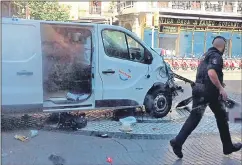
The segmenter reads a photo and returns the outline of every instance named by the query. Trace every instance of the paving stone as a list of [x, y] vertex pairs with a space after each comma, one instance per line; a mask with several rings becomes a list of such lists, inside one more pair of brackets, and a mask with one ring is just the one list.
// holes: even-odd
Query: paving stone
[[[183, 152], [184, 156], [182, 160], [183, 165], [184, 164], [201, 164], [210, 165], [216, 164], [218, 165], [227, 163], [228, 165], [233, 164], [238, 165], [242, 163], [241, 157], [242, 151], [240, 152], [233, 153], [232, 155], [228, 156], [224, 156], [222, 152], [222, 145], [218, 134], [215, 136], [203, 136], [203, 138], [189, 138], [185, 143], [183, 147]], [[177, 159], [172, 151], [171, 147], [169, 147], [169, 151], [166, 154], [164, 159], [164, 163], [167, 164], [172, 164], [174, 163], [174, 159]], [[237, 134], [239, 135], [233, 135], [239, 137], [241, 140], [241, 135]], [[179, 164], [179, 162], [176, 163]]]
[[[132, 126], [133, 131], [131, 133], [127, 134], [120, 131], [119, 129], [121, 126], [119, 122], [113, 121], [97, 121], [99, 122], [91, 121], [93, 122], [89, 122], [87, 127], [81, 130], [80, 132], [91, 131], [95, 132], [96, 131], [104, 133], [113, 133], [112, 137], [126, 138], [133, 139], [131, 138], [142, 139], [151, 139], [164, 138], [168, 138], [174, 135], [178, 134], [184, 122], [171, 121], [166, 123], [137, 123]], [[214, 117], [212, 116], [204, 116], [204, 117], [199, 124], [192, 134], [193, 135], [199, 134], [203, 134], [218, 133], [218, 131], [216, 121]], [[237, 133], [241, 133], [241, 129], [242, 127], [240, 123], [229, 123], [231, 133], [232, 132]]]

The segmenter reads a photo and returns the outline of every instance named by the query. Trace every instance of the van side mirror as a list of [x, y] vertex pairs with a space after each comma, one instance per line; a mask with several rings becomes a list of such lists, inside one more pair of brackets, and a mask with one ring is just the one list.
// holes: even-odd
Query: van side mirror
[[144, 54], [144, 60], [145, 64], [152, 64], [153, 58], [152, 54], [150, 52], [150, 50], [149, 52], [146, 48]]

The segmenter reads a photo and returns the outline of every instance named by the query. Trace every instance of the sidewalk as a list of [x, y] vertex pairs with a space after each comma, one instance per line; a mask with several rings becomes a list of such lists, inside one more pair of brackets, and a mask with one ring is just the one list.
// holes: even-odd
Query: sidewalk
[[[16, 133], [2, 133], [2, 153], [5, 153], [2, 157], [2, 164], [5, 165], [28, 165], [32, 164], [37, 165], [54, 165], [48, 158], [51, 154], [57, 155], [66, 161], [62, 165], [111, 165], [106, 162], [106, 157], [110, 157], [114, 160], [112, 165], [185, 165], [191, 164], [214, 165], [241, 165], [241, 157], [242, 151], [240, 152], [234, 153], [229, 156], [223, 156], [220, 139], [218, 135], [206, 136], [195, 138], [190, 137], [185, 144], [183, 148], [184, 156], [182, 160], [178, 160], [176, 156], [174, 155], [170, 146], [169, 145], [169, 140], [139, 140], [117, 139], [107, 138], [107, 139], [62, 133], [58, 133], [43, 131], [39, 131], [39, 135], [27, 142], [21, 142], [14, 139], [13, 137]], [[241, 141], [241, 135], [237, 134], [232, 134], [233, 140], [235, 142]], [[26, 131], [24, 132], [17, 132], [22, 134], [27, 133]]]

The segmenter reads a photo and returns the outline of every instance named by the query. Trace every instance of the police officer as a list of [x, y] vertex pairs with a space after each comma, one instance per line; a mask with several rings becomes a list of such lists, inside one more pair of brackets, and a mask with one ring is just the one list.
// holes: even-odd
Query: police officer
[[222, 73], [223, 65], [223, 60], [222, 56], [224, 52], [225, 48], [226, 40], [222, 36], [218, 36], [214, 38], [212, 43], [213, 45], [205, 54], [198, 68], [196, 78], [195, 85], [192, 89], [193, 103], [192, 108], [193, 108], [188, 118], [179, 133], [175, 138], [170, 141], [170, 145], [172, 146], [174, 152], [179, 158], [183, 158], [182, 146], [187, 138], [197, 126], [199, 123], [207, 106], [208, 105], [214, 114], [216, 119], [217, 125], [220, 135], [221, 140], [223, 145], [223, 154], [227, 155], [240, 150], [242, 148], [242, 144], [240, 143], [233, 144], [231, 138], [228, 124], [226, 111], [224, 107], [223, 101], [227, 100], [227, 95], [224, 89], [223, 78], [223, 71]]

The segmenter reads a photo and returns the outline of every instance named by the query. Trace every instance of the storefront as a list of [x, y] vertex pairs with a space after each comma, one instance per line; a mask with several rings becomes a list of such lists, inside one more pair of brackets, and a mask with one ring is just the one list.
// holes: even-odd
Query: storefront
[[[164, 16], [159, 18], [159, 27], [156, 28], [154, 37], [155, 39], [155, 45], [166, 50], [170, 53], [171, 52], [177, 56], [184, 57], [189, 57], [193, 56], [198, 57], [202, 55], [208, 48], [212, 46], [212, 41], [215, 36], [220, 35], [227, 39], [227, 43], [225, 55], [230, 57], [233, 56], [242, 56], [241, 49], [242, 51], [241, 42], [242, 44], [242, 39], [241, 35], [242, 31], [242, 22], [237, 20], [227, 19], [223, 19], [224, 21], [220, 21], [219, 19], [211, 18], [197, 18], [193, 16], [189, 17], [182, 17], [187, 19], [165, 17]], [[144, 39], [147, 43], [151, 41], [151, 35], [146, 35], [151, 33], [151, 29], [146, 29]], [[177, 17], [176, 15], [172, 17]]]

